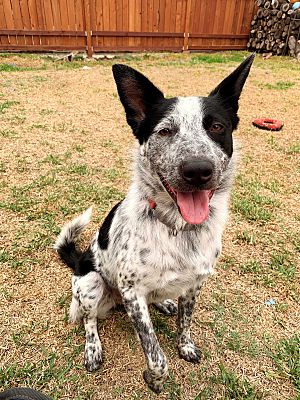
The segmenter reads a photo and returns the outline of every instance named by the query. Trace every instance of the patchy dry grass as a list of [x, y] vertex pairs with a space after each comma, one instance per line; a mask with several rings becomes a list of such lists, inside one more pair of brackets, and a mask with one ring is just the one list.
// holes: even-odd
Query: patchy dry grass
[[[83, 240], [87, 240], [113, 204], [125, 194], [129, 181], [128, 168], [133, 140], [118, 99], [111, 72], [112, 60], [66, 63], [29, 55], [4, 55], [0, 56], [0, 169], [1, 183], [0, 206], [0, 301], [1, 305], [0, 322], [0, 385], [4, 388], [17, 385], [33, 386], [56, 399], [155, 399], [142, 381], [143, 356], [131, 325], [124, 313], [118, 310], [107, 320], [98, 324], [105, 351], [105, 360], [101, 370], [93, 374], [87, 373], [83, 366], [84, 331], [82, 327], [69, 324], [67, 314], [70, 301], [70, 272], [59, 261], [50, 246], [63, 223], [92, 204], [95, 204], [95, 218]], [[242, 399], [296, 400], [300, 397], [299, 342], [300, 297], [299, 282], [299, 191], [299, 122], [296, 110], [299, 105], [299, 66], [293, 59], [273, 58], [265, 61], [258, 56], [241, 100], [240, 126], [235, 135], [241, 148], [239, 168], [232, 200], [232, 217], [225, 234], [223, 256], [217, 268], [218, 274], [207, 283], [198, 301], [193, 327], [194, 336], [204, 353], [201, 364], [194, 366], [179, 359], [176, 351], [175, 320], [152, 310], [154, 325], [170, 365], [170, 377], [160, 398], [196, 400], [217, 399]], [[161, 55], [126, 55], [117, 60], [138, 68], [164, 89], [167, 96], [182, 95], [206, 95], [246, 54], [232, 52], [221, 54]], [[271, 133], [254, 128], [250, 122], [257, 117], [279, 118], [286, 124], [281, 132]], [[83, 70], [87, 62], [91, 69]]]

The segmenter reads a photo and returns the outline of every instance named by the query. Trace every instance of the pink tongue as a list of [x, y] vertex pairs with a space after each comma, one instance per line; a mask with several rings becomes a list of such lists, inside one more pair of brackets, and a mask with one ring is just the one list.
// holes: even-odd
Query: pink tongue
[[209, 196], [210, 190], [201, 190], [203, 191], [187, 192], [177, 192], [177, 203], [180, 209], [181, 214], [184, 219], [187, 223], [194, 224], [200, 224], [205, 221], [208, 217], [209, 213]]

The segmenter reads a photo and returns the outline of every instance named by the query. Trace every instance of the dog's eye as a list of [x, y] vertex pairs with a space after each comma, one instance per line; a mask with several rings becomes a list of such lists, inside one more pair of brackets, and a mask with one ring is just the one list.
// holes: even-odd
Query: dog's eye
[[172, 135], [173, 132], [169, 129], [167, 128], [162, 128], [164, 129], [160, 129], [158, 132], [159, 135], [163, 136], [167, 136]]
[[221, 124], [219, 123], [215, 123], [210, 126], [209, 131], [215, 133], [219, 133], [223, 132], [224, 128], [225, 127]]

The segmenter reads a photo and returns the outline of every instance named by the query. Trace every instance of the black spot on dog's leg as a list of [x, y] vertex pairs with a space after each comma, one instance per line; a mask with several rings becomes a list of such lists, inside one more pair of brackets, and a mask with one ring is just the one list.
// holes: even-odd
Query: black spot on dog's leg
[[178, 338], [178, 346], [179, 356], [189, 362], [198, 363], [200, 360], [201, 355], [200, 351], [194, 343], [191, 337], [190, 330], [192, 315], [195, 303], [196, 296], [196, 292], [191, 291], [184, 297], [179, 297], [178, 302], [178, 316], [177, 320]]

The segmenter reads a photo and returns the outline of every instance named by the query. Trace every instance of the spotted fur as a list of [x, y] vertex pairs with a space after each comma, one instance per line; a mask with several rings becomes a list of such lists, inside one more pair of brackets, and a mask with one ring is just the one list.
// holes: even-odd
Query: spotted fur
[[[168, 372], [167, 361], [155, 334], [147, 305], [153, 303], [166, 314], [173, 315], [177, 312], [176, 303], [172, 299], [178, 299], [177, 336], [179, 356], [193, 363], [200, 361], [200, 351], [194, 343], [190, 330], [193, 310], [200, 288], [213, 271], [221, 250], [221, 238], [227, 217], [229, 196], [233, 178], [234, 166], [232, 131], [237, 128], [238, 118], [237, 114], [239, 97], [253, 61], [251, 55], [207, 97], [193, 97], [165, 99], [162, 93], [144, 76], [131, 68], [121, 65], [114, 65], [113, 71], [121, 101], [125, 109], [127, 120], [138, 141], [135, 157], [133, 178], [132, 183], [125, 199], [113, 208], [101, 227], [96, 233], [88, 249], [82, 252], [76, 248], [75, 241], [90, 219], [90, 209], [66, 225], [57, 240], [55, 247], [64, 262], [74, 270], [72, 281], [72, 301], [69, 314], [73, 321], [83, 320], [86, 332], [85, 361], [86, 368], [92, 372], [102, 364], [102, 348], [97, 329], [97, 318], [103, 318], [119, 303], [123, 303], [141, 342], [147, 365], [144, 378], [149, 387], [157, 394], [161, 391]], [[178, 203], [178, 194], [199, 193], [201, 191], [210, 195], [208, 216], [200, 223], [194, 224], [184, 217]], [[192, 179], [183, 172], [183, 166], [192, 160]], [[193, 165], [208, 166], [208, 172], [200, 168], [195, 175]], [[202, 181], [198, 179], [198, 172], [204, 176]]]

